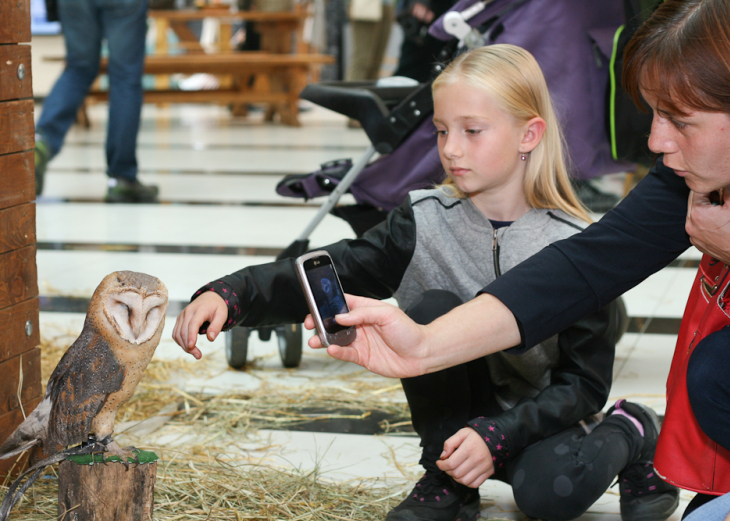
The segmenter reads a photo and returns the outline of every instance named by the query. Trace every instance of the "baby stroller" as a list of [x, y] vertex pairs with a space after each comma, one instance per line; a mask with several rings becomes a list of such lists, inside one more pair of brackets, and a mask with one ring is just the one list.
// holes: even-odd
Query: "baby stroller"
[[[614, 34], [624, 20], [621, 0], [603, 0], [598, 4], [581, 0], [459, 0], [450, 11], [433, 23], [429, 31], [435, 37], [453, 42], [452, 56], [471, 48], [498, 43], [510, 43], [527, 49], [533, 54], [543, 70], [562, 124], [575, 178], [587, 180], [605, 174], [632, 169], [632, 164], [612, 159], [605, 119], [609, 69]], [[440, 163], [431, 116], [433, 109], [429, 83], [405, 87], [379, 85], [375, 82], [331, 82], [308, 85], [300, 97], [359, 121], [371, 142], [370, 146], [358, 161], [339, 160], [324, 164], [313, 174], [288, 176], [279, 183], [276, 191], [282, 195], [307, 199], [329, 195], [317, 215], [294, 242], [281, 253], [277, 259], [299, 256], [306, 251], [310, 234], [329, 211], [345, 219], [359, 236], [372, 226], [383, 220], [389, 211], [402, 203], [411, 190], [428, 187], [443, 180], [444, 173]], [[282, 361], [285, 367], [297, 367], [301, 359], [301, 325], [276, 327]], [[234, 328], [227, 337], [228, 362], [233, 367], [244, 367], [249, 331], [245, 328]], [[358, 204], [346, 207], [335, 207], [341, 196], [349, 190]], [[271, 329], [259, 330], [260, 339], [269, 339]], [[370, 164], [376, 152], [382, 155]]]

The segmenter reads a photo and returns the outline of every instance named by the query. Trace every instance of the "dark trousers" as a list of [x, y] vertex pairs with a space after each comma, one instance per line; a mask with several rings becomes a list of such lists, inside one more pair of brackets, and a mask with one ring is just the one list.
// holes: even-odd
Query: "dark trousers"
[[[700, 427], [706, 435], [723, 447], [730, 450], [730, 325], [708, 336], [698, 343], [690, 358], [687, 373], [687, 388], [691, 406]], [[697, 494], [685, 511], [684, 516], [718, 496]]]
[[[638, 457], [644, 441], [625, 417], [613, 416], [603, 421], [588, 435], [582, 427], [575, 426], [528, 446], [506, 465], [494, 478], [512, 484], [516, 505], [528, 516], [554, 521], [574, 519], [587, 510], [607, 489], [621, 470]], [[423, 451], [420, 463], [428, 470], [439, 472], [436, 464], [446, 440], [466, 425], [468, 421], [479, 416], [494, 417], [502, 412], [495, 399], [486, 359], [482, 358], [438, 372], [401, 380], [409, 404], [414, 428], [420, 437]], [[416, 323], [427, 324], [462, 303], [454, 293], [440, 290], [432, 290], [425, 293], [406, 312]]]

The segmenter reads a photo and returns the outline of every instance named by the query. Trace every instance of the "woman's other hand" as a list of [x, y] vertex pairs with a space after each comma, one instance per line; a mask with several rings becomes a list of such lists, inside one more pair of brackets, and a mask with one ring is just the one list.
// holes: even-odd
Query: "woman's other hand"
[[196, 345], [199, 328], [206, 322], [210, 322], [206, 332], [208, 340], [212, 342], [221, 331], [228, 316], [228, 309], [223, 298], [211, 291], [203, 293], [184, 308], [178, 317], [175, 324], [172, 337], [185, 351], [193, 355], [197, 360], [203, 356]]
[[725, 189], [719, 197], [717, 193], [705, 194], [690, 192], [685, 229], [689, 235], [691, 243], [701, 251], [726, 264], [730, 264], [730, 196]]

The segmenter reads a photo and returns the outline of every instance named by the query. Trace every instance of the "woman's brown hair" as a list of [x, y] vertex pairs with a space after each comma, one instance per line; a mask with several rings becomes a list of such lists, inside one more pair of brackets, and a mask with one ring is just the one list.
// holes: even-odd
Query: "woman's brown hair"
[[637, 104], [641, 107], [641, 90], [651, 92], [657, 99], [662, 109], [677, 115], [686, 115], [688, 109], [701, 111], [730, 113], [730, 0], [665, 0], [638, 30], [627, 45], [624, 58], [623, 77], [624, 87]]

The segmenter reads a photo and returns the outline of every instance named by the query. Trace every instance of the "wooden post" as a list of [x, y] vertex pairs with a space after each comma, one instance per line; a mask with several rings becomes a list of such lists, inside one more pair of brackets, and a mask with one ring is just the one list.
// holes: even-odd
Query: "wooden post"
[[[40, 401], [42, 390], [40, 378], [40, 339], [38, 329], [38, 296], [36, 258], [34, 165], [34, 137], [31, 56], [31, 46], [17, 44], [30, 42], [30, 0], [0, 1], [0, 329], [3, 333], [3, 339], [0, 343], [0, 442], [4, 441]], [[12, 458], [0, 461], [0, 480], [13, 466], [17, 472], [21, 466]]]
[[153, 521], [154, 486], [156, 477], [157, 456], [153, 453], [143, 451], [139, 454], [140, 464], [130, 463], [128, 470], [116, 456], [106, 463], [101, 463], [101, 455], [95, 454], [94, 459], [95, 463], [91, 464], [91, 456], [74, 457], [62, 462], [59, 467], [58, 518], [67, 521]]

